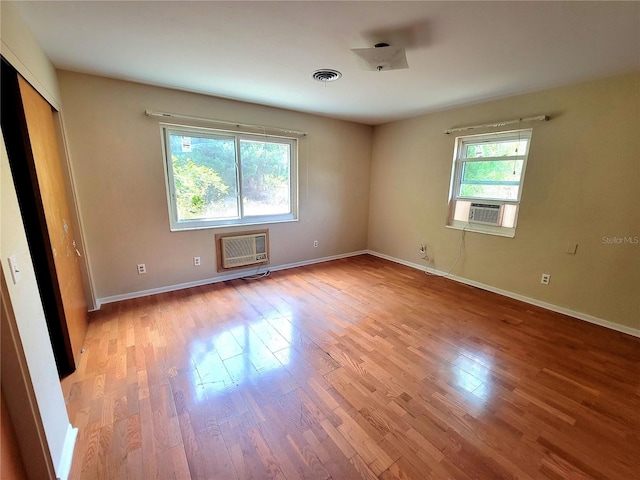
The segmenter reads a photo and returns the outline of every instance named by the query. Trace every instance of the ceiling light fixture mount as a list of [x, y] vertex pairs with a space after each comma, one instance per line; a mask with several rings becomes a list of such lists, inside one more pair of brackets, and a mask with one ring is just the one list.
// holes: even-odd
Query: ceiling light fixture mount
[[388, 70], [405, 69], [409, 67], [407, 62], [406, 55], [404, 48], [394, 47], [386, 43], [376, 43], [373, 48], [353, 49], [351, 50], [357, 57], [360, 66], [362, 70], [377, 71]]

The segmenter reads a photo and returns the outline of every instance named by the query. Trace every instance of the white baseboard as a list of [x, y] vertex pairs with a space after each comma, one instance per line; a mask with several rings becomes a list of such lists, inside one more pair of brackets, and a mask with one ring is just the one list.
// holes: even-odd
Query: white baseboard
[[[445, 276], [449, 279], [485, 290], [514, 299], [552, 311], [570, 316], [581, 320], [640, 338], [640, 329], [630, 327], [606, 320], [587, 314], [579, 312], [532, 298], [461, 277], [454, 275], [448, 275], [444, 272], [429, 268], [428, 272], [437, 275]], [[420, 270], [425, 271], [425, 266], [393, 257], [374, 251], [368, 250], [366, 253], [397, 263]]]
[[[448, 275], [444, 272], [429, 268], [429, 273], [445, 276], [449, 279], [485, 290], [559, 313], [640, 338], [640, 330], [569, 309], [485, 284], [454, 275]], [[100, 305], [131, 299], [163, 293], [242, 278], [250, 274], [250, 269], [247, 269], [201, 280], [140, 291], [100, 298], [96, 299], [96, 310], [100, 310]], [[277, 271], [365, 254], [370, 254], [393, 262], [424, 271], [426, 266], [407, 261], [371, 250], [362, 250], [353, 252], [269, 267], [270, 271]]]
[[[256, 271], [254, 266], [249, 269], [239, 270], [218, 276], [196, 281], [139, 291], [117, 295], [100, 298], [96, 298], [95, 304], [98, 311], [103, 304], [110, 303], [168, 292], [226, 281], [237, 279], [251, 275], [252, 271]], [[308, 265], [360, 255], [368, 253], [368, 251], [364, 250], [314, 259], [274, 266], [269, 266], [269, 271], [276, 271]]]
[[70, 423], [68, 426], [63, 447], [61, 458], [56, 469], [56, 475], [58, 480], [67, 480], [71, 469], [74, 450], [78, 434], [78, 428], [74, 428]]

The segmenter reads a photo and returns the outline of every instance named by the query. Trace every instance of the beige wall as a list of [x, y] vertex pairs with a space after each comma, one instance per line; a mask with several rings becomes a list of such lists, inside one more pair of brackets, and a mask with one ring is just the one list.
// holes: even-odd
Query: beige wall
[[[102, 298], [209, 279], [218, 275], [215, 268], [214, 234], [225, 229], [170, 232], [164, 179], [159, 120], [144, 116], [145, 109], [307, 131], [308, 136], [299, 143], [299, 222], [270, 225], [271, 264], [276, 266], [362, 250], [366, 248], [372, 127], [300, 113], [111, 79], [62, 71], [58, 74], [64, 107], [66, 133], [86, 242], [97, 297]], [[146, 263], [147, 275], [137, 275], [137, 263]], [[193, 256], [201, 256], [202, 267], [193, 267]], [[319, 240], [319, 248], [313, 248], [313, 240]]]
[[[534, 130], [517, 231], [514, 239], [467, 232], [464, 254], [453, 273], [457, 276], [638, 330], [640, 309], [637, 299], [640, 263], [638, 244], [604, 244], [602, 237], [640, 237], [636, 195], [638, 191], [639, 75], [634, 74], [500, 100], [386, 124], [373, 128], [311, 115], [87, 75], [60, 71], [59, 78], [65, 111], [65, 123], [97, 298], [104, 298], [215, 278], [214, 230], [169, 232], [158, 119], [145, 118], [143, 110], [148, 109], [305, 130], [310, 135], [300, 142], [300, 222], [271, 225], [272, 265], [282, 265], [361, 250], [366, 248], [410, 262], [422, 263], [417, 245], [427, 242], [438, 270], [447, 271], [457, 256], [461, 231], [445, 228], [454, 136], [441, 133], [449, 127], [541, 114], [552, 115], [551, 122], [532, 124]], [[577, 256], [564, 253], [567, 242], [579, 243]], [[543, 287], [538, 281], [542, 272], [552, 274], [551, 284]], [[148, 274], [138, 275], [134, 265], [146, 262]], [[202, 256], [202, 267], [192, 267], [192, 256]], [[311, 244], [316, 238], [321, 244], [317, 250]]]
[[[371, 250], [414, 263], [424, 263], [418, 250], [419, 243], [427, 243], [435, 261], [434, 268], [447, 272], [458, 254], [461, 231], [445, 228], [448, 211], [448, 197], [455, 135], [446, 135], [442, 132], [451, 127], [477, 124], [541, 114], [551, 115], [551, 122], [530, 124], [533, 134], [516, 234], [514, 239], [467, 232], [464, 254], [452, 274], [477, 282], [635, 329], [640, 329], [640, 244], [605, 244], [602, 237], [640, 237], [640, 73], [628, 75], [489, 102], [375, 127], [372, 160], [368, 243]], [[565, 254], [566, 242], [579, 243], [577, 255]], [[550, 286], [540, 285], [542, 272], [551, 274]]]

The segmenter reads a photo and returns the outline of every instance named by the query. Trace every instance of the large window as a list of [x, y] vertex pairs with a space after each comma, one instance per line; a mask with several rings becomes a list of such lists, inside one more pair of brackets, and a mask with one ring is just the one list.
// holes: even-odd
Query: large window
[[514, 236], [526, 165], [531, 138], [531, 129], [497, 133], [458, 137], [456, 143], [450, 193], [450, 207], [449, 226], [469, 230], [508, 236]]
[[250, 134], [230, 133], [212, 129], [163, 126], [163, 141], [171, 230], [203, 228], [228, 225], [264, 223], [295, 220], [297, 216], [297, 139]]

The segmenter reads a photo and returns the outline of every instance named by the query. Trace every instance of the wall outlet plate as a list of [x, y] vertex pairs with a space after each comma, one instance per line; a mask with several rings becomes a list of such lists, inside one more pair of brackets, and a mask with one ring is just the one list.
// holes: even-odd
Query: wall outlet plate
[[137, 267], [138, 274], [146, 274], [146, 265], [144, 264], [138, 264]]

